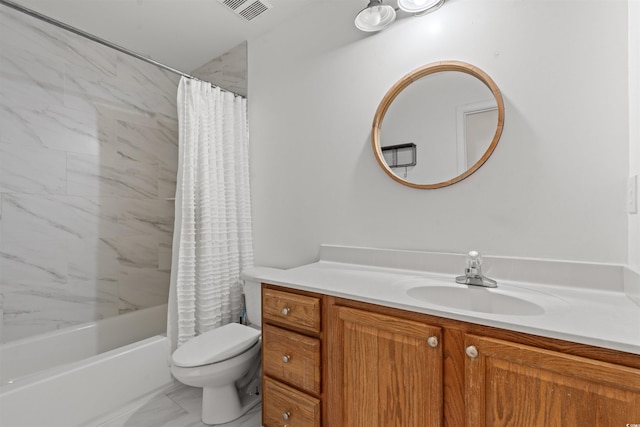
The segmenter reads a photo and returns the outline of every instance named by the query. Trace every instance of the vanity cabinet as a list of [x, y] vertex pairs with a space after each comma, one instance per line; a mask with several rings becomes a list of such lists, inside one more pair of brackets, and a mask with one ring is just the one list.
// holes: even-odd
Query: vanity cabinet
[[284, 291], [272, 288], [265, 287], [263, 290], [263, 299], [262, 304], [263, 318], [269, 323], [279, 325], [289, 329], [299, 330], [305, 333], [314, 335], [320, 333], [321, 329], [321, 314], [320, 305], [321, 295], [302, 294], [289, 291]]
[[285, 426], [290, 427], [427, 427], [434, 426], [457, 427], [549, 427], [610, 427], [640, 424], [640, 356], [622, 352], [351, 300], [263, 284], [263, 423], [265, 427]]
[[[327, 392], [323, 405], [326, 427], [411, 426], [480, 427], [579, 427], [586, 426], [610, 427], [640, 424], [640, 356], [612, 350], [517, 332], [340, 298], [326, 297], [328, 316], [324, 319], [327, 332], [325, 346], [327, 351], [325, 385]], [[437, 346], [429, 346], [430, 337], [437, 337]]]
[[263, 427], [321, 427], [321, 418], [322, 368], [321, 337], [322, 329], [321, 296], [263, 286], [262, 293], [262, 320], [263, 402]]
[[466, 425], [482, 427], [519, 426], [623, 426], [640, 422], [640, 370], [618, 365], [565, 354], [502, 340], [468, 334], [465, 338]]
[[336, 306], [331, 313], [332, 333], [328, 338], [328, 349], [332, 363], [331, 376], [332, 387], [333, 415], [338, 421], [329, 424], [333, 426], [402, 427], [434, 427], [442, 425], [442, 388], [443, 362], [440, 327], [348, 307]]

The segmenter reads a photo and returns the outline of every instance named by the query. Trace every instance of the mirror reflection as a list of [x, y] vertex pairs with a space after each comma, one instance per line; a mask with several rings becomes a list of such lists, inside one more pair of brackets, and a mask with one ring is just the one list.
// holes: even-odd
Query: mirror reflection
[[403, 78], [388, 92], [380, 106], [374, 122], [373, 140], [374, 150], [380, 164], [391, 177], [404, 184], [419, 188], [437, 188], [451, 184], [467, 177], [484, 163], [497, 143], [502, 129], [504, 110], [499, 91], [491, 79], [475, 67], [460, 62], [447, 62], [421, 68]]

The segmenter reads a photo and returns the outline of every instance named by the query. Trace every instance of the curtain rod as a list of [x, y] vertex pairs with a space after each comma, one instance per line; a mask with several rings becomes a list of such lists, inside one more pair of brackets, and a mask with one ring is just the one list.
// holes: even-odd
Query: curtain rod
[[156, 66], [160, 68], [178, 75], [194, 80], [202, 81], [210, 84], [214, 87], [216, 87], [225, 92], [231, 93], [237, 96], [242, 96], [206, 81], [173, 68], [118, 45], [79, 29], [54, 19], [14, 2], [10, 0], [0, 0], [1, 4], [35, 18], [70, 32], [125, 54]]

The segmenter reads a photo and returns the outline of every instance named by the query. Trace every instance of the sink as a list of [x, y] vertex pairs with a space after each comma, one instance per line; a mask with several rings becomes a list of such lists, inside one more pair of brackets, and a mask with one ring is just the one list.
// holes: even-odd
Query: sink
[[412, 279], [410, 285], [405, 291], [408, 296], [426, 303], [452, 309], [501, 315], [530, 316], [540, 315], [560, 309], [568, 309], [569, 305], [563, 300], [545, 293], [514, 286], [500, 285], [496, 288], [486, 288], [477, 286], [459, 285], [454, 283], [443, 285], [435, 281]]

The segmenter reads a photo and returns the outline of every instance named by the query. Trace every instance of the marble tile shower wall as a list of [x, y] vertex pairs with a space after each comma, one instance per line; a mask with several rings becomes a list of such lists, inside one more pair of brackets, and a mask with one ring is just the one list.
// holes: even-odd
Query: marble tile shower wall
[[165, 199], [174, 196], [178, 155], [176, 106], [177, 76], [72, 34], [0, 6], [0, 299], [3, 313], [2, 338], [4, 342], [145, 307], [166, 303], [168, 292], [174, 203]]
[[241, 43], [222, 55], [202, 65], [191, 73], [194, 76], [245, 97], [247, 96], [247, 91], [248, 81], [247, 74], [248, 70], [247, 55], [247, 41]]

